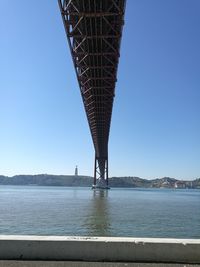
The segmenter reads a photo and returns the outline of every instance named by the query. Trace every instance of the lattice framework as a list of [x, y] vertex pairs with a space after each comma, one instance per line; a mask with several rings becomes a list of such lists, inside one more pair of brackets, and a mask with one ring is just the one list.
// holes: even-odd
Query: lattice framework
[[115, 94], [115, 84], [117, 80], [117, 72], [122, 31], [124, 20], [125, 0], [58, 0], [65, 28], [70, 49], [80, 89], [90, 129], [95, 149], [95, 163], [94, 184], [96, 184], [96, 178], [104, 179], [108, 181], [108, 144], [113, 102]]

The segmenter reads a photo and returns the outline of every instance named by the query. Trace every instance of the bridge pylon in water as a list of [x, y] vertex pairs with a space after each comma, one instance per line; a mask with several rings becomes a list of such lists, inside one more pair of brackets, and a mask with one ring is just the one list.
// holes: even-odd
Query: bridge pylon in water
[[109, 189], [108, 180], [108, 157], [104, 158], [99, 158], [95, 156], [94, 169], [94, 183], [92, 187], [94, 189], [99, 189], [97, 188], [104, 189]]
[[90, 129], [95, 151], [94, 178], [94, 183], [93, 188], [108, 189], [108, 143], [114, 96], [115, 96], [115, 86], [117, 79], [117, 71], [120, 52], [120, 47], [124, 18], [125, 6], [126, 0], [58, 0], [61, 13], [74, 66], [82, 98]]

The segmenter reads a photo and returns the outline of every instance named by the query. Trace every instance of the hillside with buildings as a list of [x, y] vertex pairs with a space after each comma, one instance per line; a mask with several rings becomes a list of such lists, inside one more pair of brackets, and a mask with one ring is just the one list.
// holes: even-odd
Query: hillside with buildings
[[[93, 178], [88, 176], [76, 175], [57, 175], [39, 174], [37, 175], [18, 175], [10, 177], [6, 176], [0, 176], [0, 185], [28, 185], [49, 186], [71, 186], [90, 187], [93, 182]], [[113, 177], [109, 179], [109, 183], [110, 187], [121, 187], [132, 188], [136, 187], [145, 188], [175, 188], [179, 189], [192, 188], [200, 188], [200, 178], [196, 179], [192, 181], [185, 181], [167, 177], [150, 180], [144, 179], [137, 177]]]

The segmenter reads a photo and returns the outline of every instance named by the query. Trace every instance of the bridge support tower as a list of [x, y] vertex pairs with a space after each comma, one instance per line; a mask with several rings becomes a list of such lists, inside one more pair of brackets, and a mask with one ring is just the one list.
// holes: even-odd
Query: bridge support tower
[[108, 157], [100, 158], [95, 155], [94, 170], [94, 182], [92, 188], [93, 189], [110, 189], [109, 185], [108, 184]]

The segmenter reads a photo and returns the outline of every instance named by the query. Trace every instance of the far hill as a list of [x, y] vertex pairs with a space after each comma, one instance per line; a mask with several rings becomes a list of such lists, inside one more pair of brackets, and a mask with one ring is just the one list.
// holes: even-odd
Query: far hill
[[[81, 176], [67, 175], [57, 175], [39, 174], [37, 175], [18, 175], [10, 177], [6, 176], [0, 176], [0, 185], [27, 185], [50, 186], [74, 186], [87, 187], [91, 187], [93, 182], [93, 178], [89, 176], [85, 176], [79, 175]], [[121, 187], [132, 188], [136, 187], [145, 188], [200, 188], [200, 178], [192, 181], [188, 181], [178, 180], [173, 178], [167, 177], [150, 180], [144, 179], [137, 177], [113, 177], [109, 179], [109, 183], [110, 187]]]

